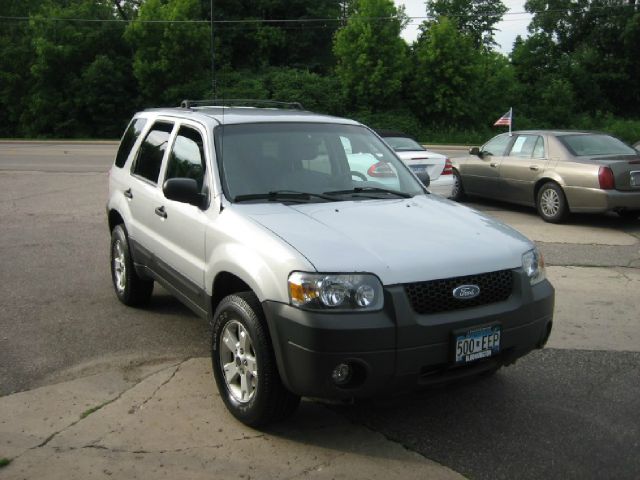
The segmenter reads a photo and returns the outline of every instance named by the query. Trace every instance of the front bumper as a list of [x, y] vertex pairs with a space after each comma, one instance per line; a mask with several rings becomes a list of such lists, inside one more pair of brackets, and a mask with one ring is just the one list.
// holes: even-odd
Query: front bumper
[[[281, 303], [266, 301], [263, 306], [271, 334], [280, 375], [288, 389], [300, 395], [322, 398], [366, 397], [409, 389], [462, 377], [510, 363], [534, 349], [543, 346], [549, 335], [552, 323], [554, 303], [554, 289], [546, 279], [532, 288], [521, 269], [516, 269], [513, 278], [513, 292], [507, 300], [492, 304], [436, 314], [420, 315], [413, 311], [403, 286], [385, 287], [385, 306], [382, 311], [369, 313], [326, 313], [305, 311]], [[460, 367], [453, 366], [453, 331], [498, 322], [502, 328], [500, 354]], [[347, 362], [356, 367], [355, 382], [346, 387], [337, 386], [331, 379], [331, 374], [336, 365]]]

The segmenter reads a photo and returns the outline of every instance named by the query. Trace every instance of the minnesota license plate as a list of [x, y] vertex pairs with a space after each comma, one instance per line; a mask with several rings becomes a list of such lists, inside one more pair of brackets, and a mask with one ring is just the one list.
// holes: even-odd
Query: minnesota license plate
[[640, 171], [634, 171], [630, 172], [630, 185], [633, 186], [640, 186]]
[[500, 346], [501, 330], [500, 325], [493, 325], [472, 329], [465, 332], [459, 332], [454, 335], [455, 364], [463, 364], [491, 356], [500, 352]]

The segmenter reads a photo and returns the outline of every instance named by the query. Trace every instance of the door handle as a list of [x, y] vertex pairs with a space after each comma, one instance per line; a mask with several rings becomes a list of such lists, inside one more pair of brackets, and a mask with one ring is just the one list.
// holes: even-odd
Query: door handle
[[538, 171], [539, 169], [540, 168], [536, 165], [533, 165], [529, 166], [529, 169], [533, 171]]
[[132, 191], [131, 188], [129, 188], [123, 192], [124, 196], [129, 199], [132, 199], [133, 197]]
[[499, 164], [495, 162], [491, 162], [490, 165], [491, 167], [496, 168], [498, 165]]
[[155, 214], [159, 216], [166, 219], [168, 215], [167, 214], [164, 206], [159, 207], [155, 208]]

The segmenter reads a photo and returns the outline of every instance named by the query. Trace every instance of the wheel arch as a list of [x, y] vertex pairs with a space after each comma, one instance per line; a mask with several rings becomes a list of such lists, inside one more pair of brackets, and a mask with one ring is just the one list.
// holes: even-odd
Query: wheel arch
[[212, 284], [211, 307], [211, 312], [214, 312], [219, 304], [226, 296], [242, 292], [251, 292], [256, 293], [247, 282], [235, 274], [228, 271], [220, 271], [215, 277]]
[[108, 218], [109, 232], [112, 232], [113, 230], [117, 225], [124, 224], [124, 219], [117, 210], [113, 209], [110, 209], [108, 213]]
[[564, 193], [565, 199], [567, 202], [567, 206], [570, 207], [567, 197], [566, 193], [564, 191], [564, 184], [561, 179], [549, 176], [545, 176], [545, 177], [538, 179], [534, 185], [533, 194], [533, 205], [537, 205], [538, 198], [538, 194], [543, 185], [547, 183], [553, 183], [557, 185], [562, 191]]

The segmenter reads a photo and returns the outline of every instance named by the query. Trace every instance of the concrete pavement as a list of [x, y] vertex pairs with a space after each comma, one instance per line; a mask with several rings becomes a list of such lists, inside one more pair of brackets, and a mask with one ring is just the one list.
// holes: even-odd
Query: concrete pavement
[[123, 373], [108, 372], [0, 398], [0, 457], [12, 458], [11, 463], [0, 470], [2, 479], [46, 478], [51, 479], [150, 478], [244, 478], [295, 479], [299, 478], [356, 479], [463, 479], [460, 475], [403, 447], [364, 427], [355, 425], [318, 403], [305, 400], [291, 422], [263, 431], [253, 430], [239, 423], [227, 413], [213, 383], [208, 359], [197, 358], [170, 365], [150, 366]]

